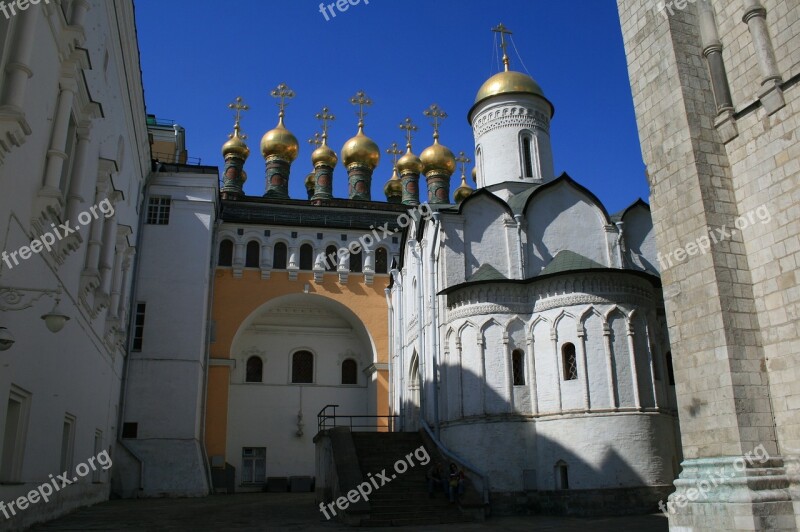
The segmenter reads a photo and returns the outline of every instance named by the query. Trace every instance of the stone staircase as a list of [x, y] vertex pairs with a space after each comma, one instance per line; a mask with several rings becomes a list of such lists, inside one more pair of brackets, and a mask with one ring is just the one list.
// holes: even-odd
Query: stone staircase
[[[362, 526], [414, 526], [466, 522], [472, 520], [461, 514], [458, 503], [450, 504], [444, 491], [437, 491], [433, 498], [429, 498], [426, 474], [437, 456], [428, 449], [431, 461], [423, 466], [416, 457], [412, 456], [415, 466], [400, 474], [395, 472], [394, 465], [397, 460], [406, 460], [405, 456], [424, 445], [419, 433], [363, 432], [353, 432], [352, 437], [361, 471], [365, 479], [369, 472], [374, 476], [384, 470], [389, 478], [396, 475], [391, 481], [373, 492], [370, 496], [371, 509], [369, 518], [362, 522]], [[442, 467], [446, 472], [446, 463]]]

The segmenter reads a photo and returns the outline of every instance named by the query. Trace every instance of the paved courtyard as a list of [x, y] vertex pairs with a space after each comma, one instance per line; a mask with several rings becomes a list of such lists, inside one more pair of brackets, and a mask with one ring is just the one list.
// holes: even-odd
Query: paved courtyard
[[[314, 494], [261, 494], [222, 495], [195, 499], [163, 499], [117, 500], [82, 509], [62, 518], [33, 528], [34, 531], [190, 531], [207, 530], [211, 531], [318, 530], [337, 531], [354, 529], [324, 521], [314, 504]], [[616, 532], [620, 530], [658, 532], [668, 530], [666, 518], [660, 514], [647, 516], [586, 519], [538, 516], [493, 518], [482, 523], [407, 528], [401, 527], [380, 530], [466, 531], [491, 530], [526, 531], [534, 530], [577, 532]]]

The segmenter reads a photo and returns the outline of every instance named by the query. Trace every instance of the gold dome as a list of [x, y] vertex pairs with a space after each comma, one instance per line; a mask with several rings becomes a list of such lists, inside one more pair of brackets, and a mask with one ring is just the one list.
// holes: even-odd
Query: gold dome
[[315, 188], [315, 172], [310, 172], [307, 176], [304, 183], [305, 185], [306, 190], [311, 190]]
[[[481, 102], [491, 97], [506, 94], [528, 94], [538, 96], [548, 101], [539, 85], [534, 79], [527, 75], [520, 72], [512, 71], [505, 71], [497, 74], [488, 79], [481, 87], [477, 94], [472, 110]], [[552, 103], [550, 106], [553, 109]]]
[[437, 138], [433, 145], [425, 149], [419, 157], [423, 165], [423, 170], [425, 174], [433, 170], [446, 171], [448, 175], [452, 175], [456, 168], [456, 164], [455, 157], [451, 150], [439, 143]]
[[319, 164], [323, 164], [334, 169], [338, 161], [336, 153], [324, 143], [312, 153], [312, 163], [315, 167]]
[[456, 203], [459, 204], [466, 199], [466, 198], [475, 191], [466, 183], [466, 176], [462, 175], [461, 185], [458, 187], [454, 193], [454, 198]]
[[372, 169], [376, 168], [380, 159], [380, 150], [376, 143], [370, 138], [363, 134], [363, 129], [359, 128], [357, 135], [346, 142], [342, 149], [341, 157], [344, 165], [348, 166], [353, 163], [360, 163], [370, 167]]
[[267, 132], [262, 138], [261, 143], [261, 152], [265, 159], [271, 156], [277, 156], [291, 163], [296, 159], [299, 151], [299, 144], [295, 136], [285, 127], [281, 118], [276, 128]]
[[397, 161], [397, 169], [401, 174], [403, 173], [412, 172], [417, 175], [421, 173], [423, 169], [423, 164], [419, 157], [412, 153], [410, 147], [405, 154]]
[[237, 156], [242, 159], [246, 160], [249, 156], [250, 152], [249, 148], [239, 134], [238, 128], [236, 128], [228, 141], [222, 146], [222, 153], [225, 158], [230, 154]]
[[393, 197], [397, 197], [402, 196], [402, 183], [395, 167], [395, 169], [391, 178], [386, 184], [384, 188], [384, 193], [387, 198]]

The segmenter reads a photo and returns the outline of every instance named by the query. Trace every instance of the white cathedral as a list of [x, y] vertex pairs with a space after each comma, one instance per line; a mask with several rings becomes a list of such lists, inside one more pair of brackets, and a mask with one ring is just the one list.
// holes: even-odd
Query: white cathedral
[[[649, 206], [640, 200], [618, 214], [610, 215], [595, 195], [567, 175], [554, 176], [549, 130], [555, 109], [536, 82], [526, 74], [505, 70], [484, 82], [467, 116], [474, 132], [478, 189], [456, 205], [437, 205], [434, 214], [410, 226], [391, 285], [391, 367], [392, 411], [401, 414], [401, 430], [412, 431], [425, 424], [443, 443], [488, 480], [492, 492], [509, 493], [537, 490], [542, 506], [556, 505], [567, 489], [574, 501], [591, 504], [608, 496], [636, 504], [656, 501], [669, 494], [681, 460], [674, 385]], [[455, 168], [454, 156], [446, 149], [427, 149], [420, 158], [424, 168]], [[407, 155], [397, 166], [414, 163]]]

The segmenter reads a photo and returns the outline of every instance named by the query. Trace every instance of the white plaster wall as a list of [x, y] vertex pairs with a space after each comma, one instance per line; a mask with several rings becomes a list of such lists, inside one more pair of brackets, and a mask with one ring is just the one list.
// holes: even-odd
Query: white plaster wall
[[626, 248], [626, 267], [640, 269], [653, 272], [660, 272], [661, 267], [659, 263], [652, 220], [650, 210], [642, 204], [638, 204], [627, 211], [622, 220], [624, 224], [624, 237]]
[[481, 196], [466, 204], [462, 213], [464, 217], [464, 256], [465, 266], [464, 279], [469, 279], [478, 269], [483, 264], [489, 264], [507, 278], [513, 277], [509, 256], [507, 230], [503, 221], [510, 218], [508, 211], [497, 201], [492, 200], [489, 196]]

